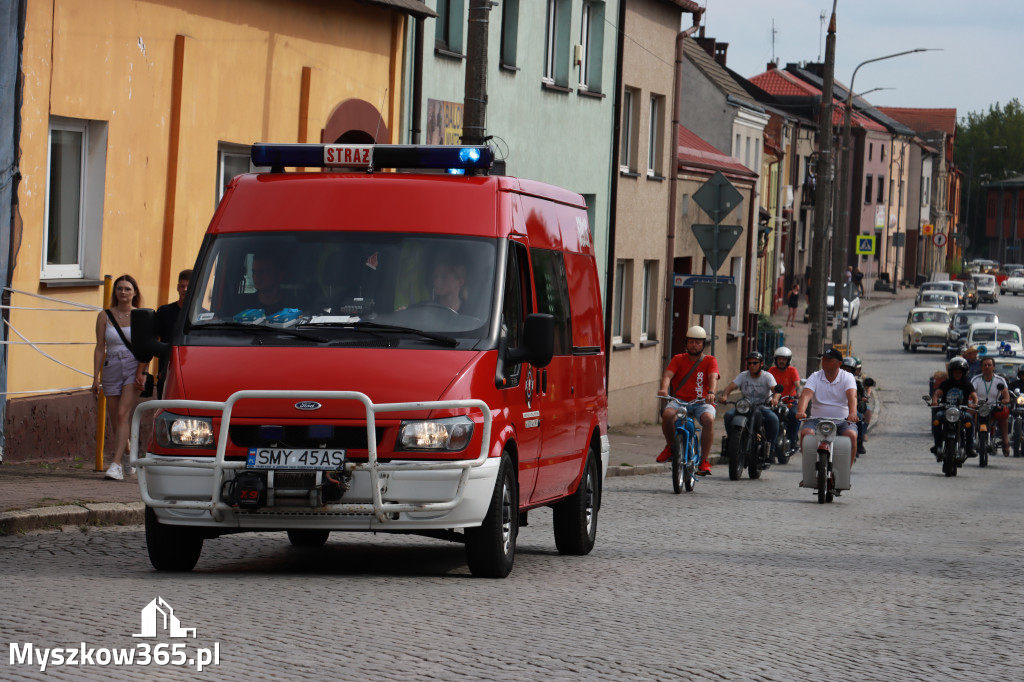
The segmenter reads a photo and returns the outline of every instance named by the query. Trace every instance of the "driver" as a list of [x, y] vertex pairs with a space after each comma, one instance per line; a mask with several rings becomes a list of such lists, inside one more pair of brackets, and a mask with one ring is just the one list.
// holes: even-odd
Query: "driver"
[[[954, 357], [947, 365], [948, 378], [937, 385], [932, 397], [931, 406], [936, 409], [943, 397], [947, 397], [946, 402], [974, 407], [977, 402], [978, 397], [973, 385], [967, 378], [969, 369], [968, 362], [962, 357]], [[941, 421], [938, 410], [933, 410], [932, 431], [934, 442], [931, 452], [941, 461], [940, 452], [942, 435], [941, 430]], [[965, 428], [965, 435], [968, 457], [974, 457], [973, 438], [973, 429]]]
[[468, 296], [466, 288], [466, 269], [465, 265], [450, 258], [444, 258], [435, 265], [433, 275], [433, 300], [438, 303], [458, 312]]
[[707, 332], [701, 326], [692, 326], [687, 330], [685, 342], [686, 353], [675, 355], [663, 373], [659, 395], [672, 397], [662, 412], [662, 429], [667, 445], [657, 458], [657, 462], [665, 462], [670, 458], [672, 445], [674, 439], [677, 408], [684, 403], [706, 398], [707, 402], [695, 407], [692, 413], [701, 426], [701, 461], [698, 468], [698, 475], [711, 475], [709, 456], [714, 437], [713, 428], [716, 412], [714, 407], [719, 373], [716, 357], [703, 353], [707, 339]]
[[995, 359], [989, 355], [981, 359], [981, 373], [970, 380], [972, 384], [978, 400], [994, 404], [998, 402], [1002, 404], [998, 408], [994, 409], [991, 415], [998, 423], [1001, 435], [1004, 455], [1009, 456], [1008, 424], [1009, 410], [1009, 393], [1006, 386], [1008, 382], [1000, 375], [995, 374]]
[[[741, 373], [717, 396], [717, 400], [724, 401], [734, 389], [739, 388], [743, 396], [755, 404], [761, 403], [758, 407], [765, 429], [768, 440], [772, 445], [771, 460], [777, 457], [777, 438], [780, 425], [777, 414], [764, 403], [769, 403], [773, 407], [778, 404], [779, 394], [773, 391], [777, 382], [770, 372], [763, 371], [763, 355], [757, 351], [751, 351], [746, 358], [747, 370]], [[733, 408], [726, 412], [724, 417], [725, 429], [728, 434], [737, 409]]]
[[845, 419], [850, 423], [839, 427], [839, 432], [846, 435], [851, 441], [851, 468], [856, 459], [857, 449], [857, 394], [856, 383], [852, 374], [841, 370], [843, 356], [837, 349], [829, 347], [820, 355], [821, 369], [810, 375], [800, 396], [796, 415], [797, 419], [807, 419], [801, 431], [801, 441], [806, 436], [814, 433], [817, 423], [817, 419], [808, 419], [808, 405], [815, 417], [826, 417], [836, 419]]

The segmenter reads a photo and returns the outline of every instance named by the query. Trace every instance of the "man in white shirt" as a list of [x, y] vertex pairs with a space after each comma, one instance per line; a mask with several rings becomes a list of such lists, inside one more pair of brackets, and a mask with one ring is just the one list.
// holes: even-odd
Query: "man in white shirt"
[[[851, 422], [839, 430], [851, 440], [851, 467], [856, 458], [857, 448], [857, 431], [855, 425], [858, 419], [856, 382], [852, 373], [841, 371], [842, 355], [836, 348], [828, 348], [821, 355], [821, 369], [813, 373], [807, 380], [799, 399], [796, 415], [797, 419], [807, 419], [809, 407], [811, 416], [845, 419]], [[803, 437], [814, 433], [817, 422], [812, 419], [804, 424], [801, 431], [801, 442]]]
[[1008, 424], [1010, 396], [1007, 387], [1008, 383], [1004, 377], [995, 373], [995, 359], [987, 356], [982, 358], [980, 365], [982, 372], [972, 378], [971, 382], [975, 389], [979, 402], [1002, 403], [1001, 407], [993, 412], [991, 416], [998, 422], [1001, 434], [1004, 455], [1009, 456]]

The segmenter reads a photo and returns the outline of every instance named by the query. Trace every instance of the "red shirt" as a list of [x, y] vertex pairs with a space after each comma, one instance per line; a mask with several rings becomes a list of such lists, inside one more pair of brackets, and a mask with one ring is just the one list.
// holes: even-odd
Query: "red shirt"
[[674, 374], [669, 384], [670, 393], [675, 389], [674, 397], [687, 402], [706, 397], [705, 389], [712, 375], [719, 377], [717, 361], [714, 356], [704, 356], [699, 366], [689, 377], [684, 386], [676, 386], [689, 372], [694, 363], [694, 359], [687, 352], [673, 357], [668, 368]]
[[783, 388], [782, 396], [798, 395], [797, 385], [800, 380], [800, 375], [796, 368], [789, 364], [785, 370], [779, 369], [777, 366], [773, 365], [767, 370]]

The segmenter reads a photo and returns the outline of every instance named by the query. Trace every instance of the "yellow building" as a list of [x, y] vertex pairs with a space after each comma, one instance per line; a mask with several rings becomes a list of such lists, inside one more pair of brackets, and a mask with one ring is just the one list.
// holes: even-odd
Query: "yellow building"
[[156, 307], [173, 298], [178, 271], [192, 267], [206, 228], [225, 186], [236, 173], [249, 171], [248, 147], [252, 142], [399, 141], [406, 22], [435, 15], [421, 0], [151, 0], [26, 0], [21, 46], [20, 169], [13, 234], [6, 421], [3, 428], [8, 460], [90, 457], [94, 445], [95, 401], [90, 392], [97, 309], [110, 303], [103, 301], [103, 276], [130, 273], [139, 281], [144, 307]]

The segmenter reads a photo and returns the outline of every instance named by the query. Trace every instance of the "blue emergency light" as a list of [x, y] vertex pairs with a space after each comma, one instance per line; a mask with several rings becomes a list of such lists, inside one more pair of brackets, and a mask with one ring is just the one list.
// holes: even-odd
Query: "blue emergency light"
[[305, 167], [336, 168], [346, 170], [359, 169], [371, 171], [387, 168], [412, 169], [445, 169], [452, 173], [464, 173], [468, 170], [486, 170], [491, 167], [494, 157], [493, 150], [487, 146], [405, 145], [343, 144], [273, 144], [257, 143], [251, 147], [251, 159], [255, 166], [270, 167], [276, 171], [289, 167]]

